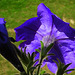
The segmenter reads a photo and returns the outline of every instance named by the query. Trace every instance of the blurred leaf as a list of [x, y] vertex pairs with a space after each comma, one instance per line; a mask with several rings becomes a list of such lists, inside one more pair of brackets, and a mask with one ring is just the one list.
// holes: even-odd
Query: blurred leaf
[[63, 73], [66, 73], [70, 71], [75, 71], [75, 69], [70, 69], [68, 70], [67, 70]]
[[39, 74], [40, 75], [42, 75], [47, 72], [44, 70], [42, 70]]
[[40, 50], [39, 49], [35, 49], [36, 51], [40, 53]]

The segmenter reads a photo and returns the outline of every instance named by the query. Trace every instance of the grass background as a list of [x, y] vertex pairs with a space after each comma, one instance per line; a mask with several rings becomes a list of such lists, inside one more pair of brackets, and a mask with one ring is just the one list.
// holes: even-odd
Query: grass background
[[[44, 3], [48, 8], [50, 8], [51, 11], [66, 22], [69, 22], [71, 27], [75, 28], [75, 0], [0, 0], [0, 18], [5, 18], [6, 23], [7, 21], [6, 25], [8, 32], [8, 33], [10, 37], [14, 37], [15, 38], [14, 28], [18, 27], [20, 25], [26, 21], [26, 20], [30, 18], [38, 16], [37, 15], [37, 7], [40, 3]], [[15, 73], [19, 73], [19, 71], [14, 68], [9, 62], [0, 55], [0, 75], [14, 75]], [[46, 66], [42, 69], [45, 69], [49, 74], [50, 72]], [[71, 75], [75, 75], [75, 72], [70, 73], [72, 74], [68, 74]]]

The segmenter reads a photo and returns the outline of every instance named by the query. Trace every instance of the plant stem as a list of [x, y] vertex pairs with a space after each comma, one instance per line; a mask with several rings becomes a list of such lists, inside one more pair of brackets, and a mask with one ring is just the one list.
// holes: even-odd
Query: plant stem
[[[35, 75], [38, 75], [40, 70], [41, 65], [38, 66], [37, 74]], [[43, 59], [44, 58], [41, 58], [39, 64], [41, 64]]]

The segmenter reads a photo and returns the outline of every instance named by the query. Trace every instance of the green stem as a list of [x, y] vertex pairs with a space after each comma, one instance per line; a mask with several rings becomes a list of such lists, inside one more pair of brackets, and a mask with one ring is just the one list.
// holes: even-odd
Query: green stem
[[29, 71], [27, 69], [27, 75], [29, 75]]
[[31, 75], [33, 75], [33, 72], [31, 72]]
[[[41, 65], [39, 65], [37, 72], [37, 74], [35, 75], [38, 75], [40, 70]], [[41, 58], [39, 64], [41, 64], [43, 59], [44, 58]]]

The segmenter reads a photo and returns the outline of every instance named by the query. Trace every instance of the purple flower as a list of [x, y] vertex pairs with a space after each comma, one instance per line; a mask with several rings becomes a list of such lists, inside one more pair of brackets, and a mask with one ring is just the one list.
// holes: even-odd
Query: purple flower
[[[16, 37], [16, 41], [25, 40], [27, 41], [25, 41], [19, 45], [19, 49], [20, 48], [22, 47], [23, 49], [26, 45], [27, 47], [26, 51], [27, 53], [29, 52], [31, 53], [36, 51], [34, 50], [40, 48], [41, 44], [40, 46], [40, 41], [43, 41], [45, 47], [47, 47], [49, 44], [54, 43], [54, 45], [52, 49], [51, 49], [49, 53], [53, 53], [56, 55], [54, 56], [49, 56], [47, 60], [44, 60], [43, 66], [44, 64], [48, 64], [47, 65], [51, 72], [52, 71], [54, 73], [56, 72], [57, 68], [56, 64], [52, 61], [55, 60], [57, 61], [56, 57], [57, 59], [58, 57], [60, 61], [65, 64], [72, 63], [68, 68], [68, 69], [73, 68], [75, 68], [75, 29], [72, 28], [68, 25], [70, 24], [63, 21], [50, 11], [49, 8], [48, 8], [42, 3], [38, 6], [37, 13], [38, 17], [35, 17], [30, 19], [25, 22], [20, 26], [16, 28], [15, 27]], [[39, 56], [38, 52], [35, 58], [36, 60]]]
[[0, 18], [0, 54], [13, 64], [19, 71], [23, 72], [24, 70], [15, 52], [14, 48], [9, 40], [8, 34], [5, 26], [6, 21], [4, 21], [4, 18]]
[[7, 43], [8, 36], [7, 38], [7, 36], [8, 34], [6, 29], [5, 26], [6, 21], [4, 21], [4, 18], [0, 18], [0, 46], [3, 44]]

